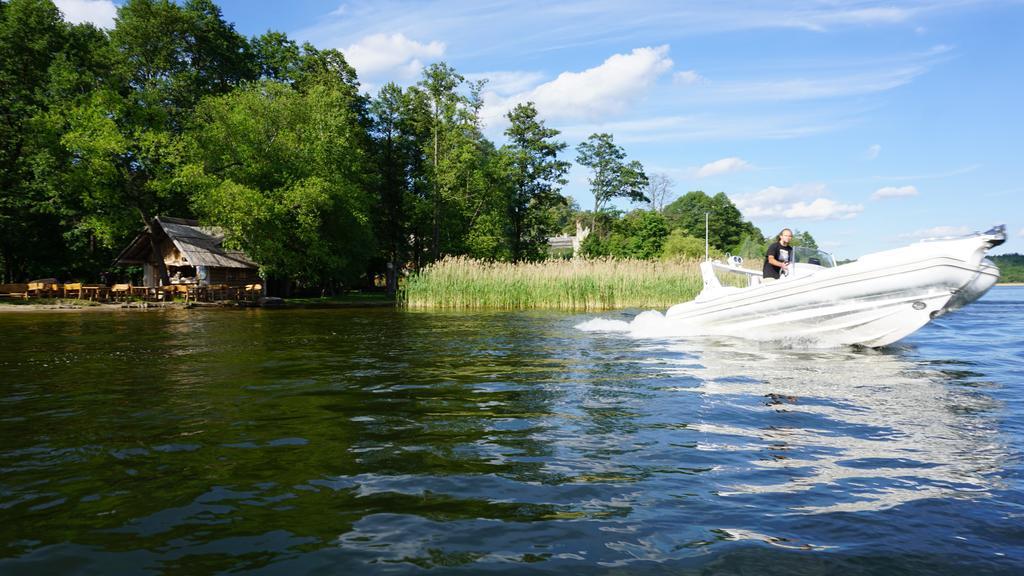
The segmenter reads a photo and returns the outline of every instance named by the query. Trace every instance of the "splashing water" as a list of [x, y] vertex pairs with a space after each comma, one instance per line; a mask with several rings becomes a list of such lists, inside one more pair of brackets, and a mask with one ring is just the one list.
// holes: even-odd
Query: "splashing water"
[[677, 337], [690, 337], [700, 335], [696, 331], [678, 322], [671, 321], [663, 314], [654, 310], [649, 310], [640, 313], [630, 321], [597, 318], [575, 325], [576, 329], [586, 332], [624, 333], [634, 338], [641, 339]]
[[762, 334], [745, 332], [739, 333], [718, 326], [712, 333], [670, 319], [658, 311], [648, 310], [640, 313], [630, 321], [601, 318], [597, 318], [579, 323], [574, 327], [578, 330], [591, 333], [613, 333], [624, 334], [635, 339], [685, 339], [709, 336], [732, 338], [767, 343], [786, 349], [821, 349], [844, 348], [848, 346], [832, 341], [823, 335], [813, 337], [805, 336], [793, 336], [770, 331]]

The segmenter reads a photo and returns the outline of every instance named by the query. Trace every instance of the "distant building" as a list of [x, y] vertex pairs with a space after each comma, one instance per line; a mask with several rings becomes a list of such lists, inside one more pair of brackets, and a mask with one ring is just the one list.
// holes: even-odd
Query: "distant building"
[[590, 232], [590, 228], [584, 228], [578, 219], [576, 222], [576, 235], [564, 235], [549, 237], [548, 240], [549, 251], [553, 254], [563, 253], [571, 250], [571, 255], [576, 256], [579, 252], [582, 243]]
[[258, 266], [241, 251], [225, 249], [222, 245], [225, 233], [219, 228], [201, 226], [194, 220], [165, 217], [155, 217], [151, 223], [152, 233], [144, 229], [119, 255], [114, 263], [120, 265], [142, 265], [144, 272], [143, 286], [154, 287], [161, 285], [159, 262], [163, 261], [172, 283], [207, 285], [217, 285], [224, 284], [237, 286], [262, 282], [258, 273]]

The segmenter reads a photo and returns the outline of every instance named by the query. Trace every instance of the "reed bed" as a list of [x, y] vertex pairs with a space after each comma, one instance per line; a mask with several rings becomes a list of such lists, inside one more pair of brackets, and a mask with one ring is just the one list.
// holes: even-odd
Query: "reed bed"
[[694, 298], [703, 287], [697, 260], [662, 261], [595, 259], [551, 260], [533, 263], [511, 263], [489, 262], [460, 257], [449, 257], [431, 265], [407, 279], [399, 296], [401, 305], [415, 309], [541, 309], [575, 311], [603, 310], [625, 308], [664, 308]]

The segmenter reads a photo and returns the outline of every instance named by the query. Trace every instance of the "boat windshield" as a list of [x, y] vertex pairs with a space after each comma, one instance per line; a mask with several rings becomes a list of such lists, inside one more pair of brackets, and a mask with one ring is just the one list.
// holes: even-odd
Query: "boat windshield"
[[796, 246], [794, 249], [794, 262], [801, 263], [805, 263], [819, 266], [829, 268], [836, 266], [834, 257], [831, 254], [820, 249], [802, 246]]

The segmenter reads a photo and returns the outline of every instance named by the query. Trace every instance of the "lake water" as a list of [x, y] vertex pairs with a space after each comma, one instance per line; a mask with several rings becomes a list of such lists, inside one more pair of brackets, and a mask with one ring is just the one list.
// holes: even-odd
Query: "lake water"
[[[637, 312], [578, 315], [538, 313], [423, 313], [388, 310], [184, 310], [0, 315], [0, 573], [65, 574], [212, 573], [293, 574], [497, 573], [556, 574], [1022, 574], [1024, 566], [1024, 287], [997, 287], [978, 303], [938, 320], [895, 346], [880, 350], [842, 349], [821, 350], [733, 340], [644, 337], [617, 330]], [[612, 328], [593, 331], [598, 316]]]

